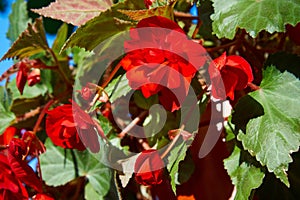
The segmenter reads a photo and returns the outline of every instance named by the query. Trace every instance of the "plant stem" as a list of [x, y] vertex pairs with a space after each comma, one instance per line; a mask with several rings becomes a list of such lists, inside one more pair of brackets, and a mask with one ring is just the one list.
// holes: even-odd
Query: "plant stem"
[[68, 84], [69, 87], [73, 87], [73, 86], [72, 82], [71, 82], [63, 71], [60, 66], [60, 64], [55, 54], [51, 48], [49, 48], [48, 51], [50, 53], [54, 60], [57, 67], [58, 68], [54, 68], [57, 69], [59, 73], [67, 84]]
[[101, 86], [103, 88], [105, 88], [113, 78], [117, 72], [121, 67], [121, 63], [119, 62], [113, 70], [109, 76]]
[[167, 155], [171, 150], [174, 146], [175, 144], [178, 140], [181, 135], [181, 131], [184, 130], [185, 126], [183, 123], [181, 126], [177, 131], [178, 132], [174, 139], [173, 139], [171, 143], [161, 156], [161, 160], [162, 159], [167, 156]]
[[248, 85], [251, 89], [251, 90], [255, 91], [260, 89], [260, 87], [252, 83], [248, 83]]
[[48, 109], [55, 101], [54, 99], [53, 99], [49, 101], [45, 106], [41, 112], [36, 123], [35, 124], [34, 128], [33, 129], [33, 134], [35, 135], [45, 115]]
[[240, 41], [239, 40], [235, 40], [235, 41], [222, 45], [216, 47], [210, 48], [206, 48], [207, 52], [212, 52], [222, 49], [233, 46], [234, 45], [236, 45], [240, 43]]
[[131, 122], [131, 123], [126, 126], [121, 132], [118, 136], [121, 138], [122, 138], [136, 125], [148, 112], [149, 111], [145, 111], [141, 113], [139, 113], [141, 114], [132, 121]]

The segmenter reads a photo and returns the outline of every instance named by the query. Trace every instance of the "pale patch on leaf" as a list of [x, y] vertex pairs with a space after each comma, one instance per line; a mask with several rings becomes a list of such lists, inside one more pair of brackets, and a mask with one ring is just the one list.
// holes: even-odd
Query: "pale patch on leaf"
[[13, 44], [6, 54], [2, 57], [0, 61], [1, 61], [8, 58], [14, 58], [21, 59], [26, 58], [46, 50], [49, 49], [45, 34], [45, 29], [44, 31], [43, 23], [41, 18], [37, 18], [33, 24], [28, 24], [27, 28], [19, 37]]
[[175, 3], [176, 2], [173, 2], [168, 5], [158, 7], [147, 10], [117, 10], [120, 12], [126, 15], [133, 20], [138, 21], [142, 20], [142, 19], [154, 16], [162, 16], [168, 18], [172, 20], [174, 19], [173, 10]]
[[55, 19], [61, 20], [68, 23], [72, 24], [76, 26], [79, 26], [85, 23], [91, 19], [99, 15], [100, 13], [101, 12], [106, 10], [110, 8], [110, 6], [114, 3], [110, 0], [57, 0], [56, 1], [52, 3], [47, 7], [46, 7], [39, 9], [32, 9], [32, 11], [37, 13], [43, 16], [48, 17]]

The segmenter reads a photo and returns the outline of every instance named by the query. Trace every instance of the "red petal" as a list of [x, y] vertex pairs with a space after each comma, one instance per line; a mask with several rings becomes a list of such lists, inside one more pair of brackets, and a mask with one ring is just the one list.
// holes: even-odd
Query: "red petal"
[[20, 69], [19, 70], [17, 74], [16, 81], [16, 83], [17, 87], [20, 93], [23, 94], [23, 92], [27, 79], [27, 73], [24, 73], [24, 70]]
[[10, 126], [6, 128], [2, 135], [0, 135], [0, 144], [3, 145], [8, 145], [10, 142], [12, 138], [13, 138], [17, 131], [17, 128], [13, 127], [14, 126]]
[[32, 169], [32, 168], [28, 166], [26, 162], [16, 158], [12, 155], [9, 152], [8, 157], [8, 161], [12, 170], [18, 179], [27, 185], [39, 192], [42, 192], [42, 184], [40, 180], [36, 177], [36, 175]]
[[32, 197], [32, 200], [53, 200], [55, 199], [45, 194], [38, 193], [40, 194], [36, 194], [36, 195]]

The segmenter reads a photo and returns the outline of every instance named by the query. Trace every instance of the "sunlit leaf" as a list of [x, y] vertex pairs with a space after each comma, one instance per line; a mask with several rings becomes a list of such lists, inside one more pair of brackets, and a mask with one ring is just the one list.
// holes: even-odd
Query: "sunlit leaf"
[[41, 18], [37, 18], [33, 24], [28, 24], [28, 26], [26, 30], [21, 34], [17, 40], [16, 40], [8, 51], [1, 59], [2, 60], [9, 58], [16, 58], [21, 59], [26, 58], [41, 52], [48, 49], [49, 48], [47, 42], [43, 25], [42, 20]]
[[298, 94], [300, 93], [300, 81], [295, 76], [288, 72], [281, 73], [274, 67], [268, 67], [263, 74], [263, 79], [259, 90], [251, 93], [249, 95], [263, 106], [264, 111], [264, 115], [250, 120], [246, 128], [246, 134], [242, 133], [238, 133], [238, 138], [242, 143], [245, 149], [253, 156], [264, 166], [268, 168], [269, 172], [273, 172], [282, 182], [289, 186], [287, 175], [288, 166], [292, 159], [290, 154], [299, 150], [300, 140], [300, 114], [299, 110], [300, 104], [300, 98]]
[[246, 30], [252, 37], [256, 37], [260, 31], [265, 30], [270, 33], [279, 32], [285, 32], [285, 24], [290, 24], [295, 26], [300, 20], [300, 2], [297, 0], [258, 0], [254, 1], [244, 0], [213, 0], [214, 13], [211, 17], [213, 21], [213, 30], [219, 38], [224, 37], [229, 39], [233, 39], [236, 32], [237, 28], [241, 28]]
[[79, 26], [83, 24], [89, 20], [97, 16], [103, 11], [107, 10], [112, 5], [112, 1], [110, 0], [55, 0], [57, 1], [51, 3], [48, 7], [40, 8], [42, 9], [32, 9], [32, 11], [37, 13], [43, 16], [48, 17], [55, 19], [61, 20], [68, 23], [72, 24], [76, 26]]
[[11, 100], [9, 96], [7, 91], [1, 86], [0, 89], [0, 133], [1, 135], [4, 131], [10, 124], [15, 118], [15, 115], [11, 112], [9, 111], [9, 107], [11, 103]]
[[132, 19], [132, 20], [139, 21], [145, 18], [151, 17], [154, 16], [162, 16], [173, 20], [174, 16], [173, 15], [173, 7], [175, 2], [173, 2], [170, 4], [165, 6], [157, 7], [152, 9], [144, 10], [117, 10], [120, 12], [126, 15]]

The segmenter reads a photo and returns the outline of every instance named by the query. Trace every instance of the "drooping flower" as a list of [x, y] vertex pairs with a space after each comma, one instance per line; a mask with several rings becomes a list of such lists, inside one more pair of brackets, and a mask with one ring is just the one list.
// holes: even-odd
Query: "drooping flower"
[[18, 71], [16, 78], [16, 83], [17, 87], [21, 94], [23, 94], [23, 91], [26, 83], [28, 80], [28, 85], [31, 86], [32, 86], [40, 82], [40, 68], [42, 68], [46, 65], [39, 60], [32, 60], [24, 59], [14, 65], [17, 65]]
[[253, 76], [251, 67], [249, 63], [245, 59], [240, 56], [235, 55], [227, 56], [225, 51], [221, 56], [213, 60], [212, 64], [209, 67], [209, 72], [211, 80], [212, 86], [211, 92], [213, 97], [219, 99], [223, 99], [227, 97], [234, 101], [234, 91], [238, 90], [242, 90], [247, 87], [247, 84], [253, 82]]
[[136, 160], [135, 165], [135, 179], [137, 183], [144, 185], [156, 185], [162, 183], [163, 179], [163, 170], [164, 164], [157, 151], [153, 149], [149, 149], [151, 150], [146, 150], [141, 153]]
[[7, 127], [0, 137], [0, 144], [3, 145], [8, 145], [17, 132], [17, 128], [13, 127], [14, 126], [11, 126]]
[[130, 34], [131, 40], [125, 41], [124, 46], [127, 53], [125, 57], [121, 61], [121, 65], [126, 71], [126, 75], [129, 81], [130, 87], [136, 90], [141, 90], [145, 98], [147, 98], [155, 94], [159, 94], [160, 103], [169, 111], [174, 111], [180, 108], [180, 106], [187, 94], [191, 80], [199, 68], [204, 64], [205, 60], [204, 56], [205, 52], [204, 48], [200, 45], [188, 39], [183, 30], [176, 23], [169, 19], [159, 16], [152, 17], [146, 18], [139, 22], [136, 28], [130, 30]]
[[70, 148], [72, 149], [85, 150], [87, 146], [93, 153], [99, 152], [100, 146], [98, 140], [98, 133], [102, 136], [104, 131], [99, 130], [90, 116], [85, 112], [74, 102], [71, 104], [67, 104], [57, 107], [52, 110], [48, 111], [48, 115], [46, 119], [46, 130], [47, 134], [55, 145], [65, 148]]

